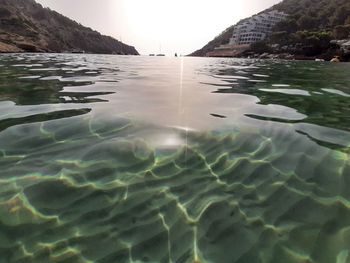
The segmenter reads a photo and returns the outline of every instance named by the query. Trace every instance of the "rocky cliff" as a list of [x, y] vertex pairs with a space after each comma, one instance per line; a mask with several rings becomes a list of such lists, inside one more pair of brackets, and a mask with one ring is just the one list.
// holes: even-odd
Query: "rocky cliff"
[[137, 50], [133, 47], [125, 44], [111, 37], [102, 35], [98, 32], [84, 26], [58, 13], [47, 8], [44, 8], [33, 0], [0, 0], [0, 52], [82, 52], [102, 54], [121, 54], [138, 55]]

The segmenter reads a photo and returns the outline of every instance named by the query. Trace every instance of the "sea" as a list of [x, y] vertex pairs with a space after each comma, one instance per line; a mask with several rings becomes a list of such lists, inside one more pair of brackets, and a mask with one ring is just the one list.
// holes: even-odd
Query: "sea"
[[0, 54], [0, 263], [147, 263], [350, 263], [350, 64], [326, 62], [213, 58], [125, 56], [78, 54]]

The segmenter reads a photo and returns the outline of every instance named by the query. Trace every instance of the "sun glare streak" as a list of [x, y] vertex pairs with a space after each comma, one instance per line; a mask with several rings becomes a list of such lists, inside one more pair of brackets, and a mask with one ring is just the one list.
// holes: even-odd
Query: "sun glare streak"
[[180, 59], [180, 74], [179, 93], [178, 111], [179, 119], [179, 125], [182, 126], [184, 125], [186, 127], [185, 130], [186, 137], [185, 140], [185, 161], [187, 161], [188, 147], [187, 148], [188, 142], [188, 134], [187, 121], [182, 118], [186, 116], [185, 111], [185, 110], [183, 107], [183, 85], [184, 65], [184, 59], [182, 56]]
[[178, 105], [179, 123], [181, 127], [182, 125], [182, 116], [184, 112], [182, 104], [183, 94], [183, 79], [184, 63], [184, 59], [182, 56], [180, 59], [180, 74], [179, 91], [179, 98]]

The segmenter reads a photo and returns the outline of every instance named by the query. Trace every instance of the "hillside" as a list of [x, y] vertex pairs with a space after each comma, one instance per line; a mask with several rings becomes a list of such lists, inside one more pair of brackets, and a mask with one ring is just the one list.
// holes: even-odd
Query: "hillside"
[[234, 25], [231, 26], [225, 30], [202, 48], [190, 54], [190, 56], [197, 56], [199, 57], [207, 55], [205, 54], [207, 53], [214, 50], [214, 48], [223, 44], [227, 44], [232, 35], [234, 29]]
[[350, 23], [350, 0], [285, 0], [280, 3], [272, 7], [273, 8], [282, 11], [291, 15], [291, 17], [289, 25], [293, 25], [294, 26], [290, 29], [295, 31], [302, 30], [309, 30], [332, 29], [337, 26], [346, 24]]
[[123, 54], [138, 55], [137, 50], [133, 47], [125, 44], [111, 37], [105, 36], [70, 19], [58, 13], [47, 8], [44, 8], [33, 0], [0, 0], [0, 52], [82, 52], [104, 54]]
[[[269, 44], [275, 44], [295, 46], [298, 45], [303, 46], [298, 50], [293, 49], [291, 53], [300, 53], [304, 55], [316, 55], [325, 52], [329, 49], [330, 40], [335, 39], [342, 39], [347, 38], [350, 33], [350, 0], [285, 0], [280, 3], [262, 12], [274, 9], [284, 12], [290, 15], [289, 19], [279, 24], [275, 27], [271, 38], [266, 41]], [[231, 26], [221, 34], [202, 48], [189, 55], [194, 56], [205, 56], [205, 54], [221, 44], [228, 43], [235, 26]]]

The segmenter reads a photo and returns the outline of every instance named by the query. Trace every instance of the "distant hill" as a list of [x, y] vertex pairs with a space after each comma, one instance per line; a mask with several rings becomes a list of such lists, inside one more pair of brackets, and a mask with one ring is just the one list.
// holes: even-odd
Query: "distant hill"
[[103, 54], [123, 54], [138, 55], [137, 50], [133, 47], [125, 44], [111, 37], [102, 35], [100, 33], [82, 25], [58, 13], [47, 8], [44, 8], [33, 0], [0, 0], [0, 52], [83, 52]]
[[[313, 49], [317, 54], [327, 48], [323, 42], [329, 41], [331, 39], [339, 39], [346, 38], [350, 33], [350, 0], [285, 0], [280, 3], [262, 12], [274, 9], [284, 12], [290, 15], [289, 19], [277, 25], [274, 29], [274, 33], [272, 37], [271, 42], [284, 45], [288, 43], [292, 45], [298, 43], [305, 45], [317, 46], [318, 50]], [[205, 56], [207, 52], [212, 51], [219, 45], [228, 43], [233, 32], [234, 26], [231, 26], [202, 48], [189, 55], [194, 56]], [[271, 41], [268, 38], [267, 42]]]

